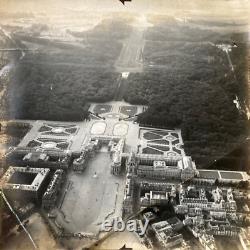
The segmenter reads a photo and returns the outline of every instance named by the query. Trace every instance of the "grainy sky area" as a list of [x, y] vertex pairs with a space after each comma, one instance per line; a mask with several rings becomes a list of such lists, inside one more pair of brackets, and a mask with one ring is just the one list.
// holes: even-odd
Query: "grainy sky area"
[[63, 11], [69, 9], [79, 11], [83, 10], [106, 11], [106, 10], [119, 11], [146, 12], [162, 13], [166, 14], [173, 11], [178, 12], [191, 12], [194, 14], [197, 12], [202, 12], [207, 15], [236, 16], [246, 15], [250, 16], [250, 1], [246, 0], [188, 0], [133, 0], [127, 3], [124, 7], [119, 0], [0, 0], [0, 11], [20, 11], [55, 12]]

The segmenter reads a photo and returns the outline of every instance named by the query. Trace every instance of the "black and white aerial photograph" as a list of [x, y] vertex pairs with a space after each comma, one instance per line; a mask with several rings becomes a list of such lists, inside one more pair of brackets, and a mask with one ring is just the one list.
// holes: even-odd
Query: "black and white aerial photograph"
[[250, 0], [0, 0], [0, 250], [11, 250], [250, 250], [250, 13]]

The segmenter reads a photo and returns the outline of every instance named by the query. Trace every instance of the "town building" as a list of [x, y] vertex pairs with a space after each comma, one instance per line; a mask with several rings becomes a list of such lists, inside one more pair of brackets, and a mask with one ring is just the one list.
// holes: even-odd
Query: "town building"
[[159, 179], [163, 180], [170, 179], [174, 179], [182, 181], [186, 181], [195, 177], [198, 173], [196, 169], [195, 163], [192, 161], [191, 157], [185, 156], [181, 159], [167, 158], [163, 156], [158, 158], [157, 160], [154, 160], [155, 156], [150, 157], [149, 155], [146, 159], [140, 155], [136, 155], [136, 161], [137, 163], [135, 169], [136, 174], [140, 177], [144, 178]]
[[204, 248], [206, 250], [217, 250], [217, 249], [214, 237], [211, 235], [207, 235], [209, 234], [202, 233], [199, 237], [199, 241]]
[[111, 173], [115, 175], [117, 175], [121, 174], [122, 168], [122, 155], [124, 148], [125, 144], [125, 140], [124, 139], [120, 139], [119, 142], [111, 147], [110, 152], [112, 161], [111, 168]]
[[150, 191], [148, 194], [147, 192], [143, 198], [141, 198], [141, 207], [145, 207], [159, 205], [163, 205], [168, 203], [169, 199], [168, 194], [167, 192], [159, 191]]
[[135, 181], [135, 180], [131, 174], [127, 174], [126, 178], [126, 182], [124, 194], [123, 207], [123, 215], [128, 215], [132, 213], [133, 213], [134, 199]]
[[55, 150], [37, 150], [33, 148], [21, 147], [15, 147], [11, 152], [6, 159], [9, 164], [13, 164], [19, 166], [27, 166], [38, 168], [62, 169], [68, 169], [71, 161], [71, 154], [67, 152], [63, 151]]
[[[198, 190], [197, 190], [195, 186], [189, 186], [186, 188], [180, 188], [179, 197], [179, 205], [177, 205], [176, 212], [180, 209], [181, 211], [185, 205], [188, 208], [199, 208], [203, 210], [210, 211], [218, 211], [235, 212], [237, 208], [236, 203], [233, 197], [231, 188], [227, 189], [226, 194], [223, 194], [221, 189], [217, 188], [213, 189], [210, 195], [208, 197], [208, 193], [202, 188]], [[181, 206], [180, 208], [177, 206]]]
[[159, 222], [152, 224], [152, 228], [154, 231], [155, 232], [155, 236], [161, 246], [168, 249], [182, 244], [183, 240], [183, 236], [181, 234], [177, 233], [175, 233], [171, 225], [166, 221], [162, 221], [160, 222]]
[[42, 201], [42, 206], [43, 208], [48, 210], [54, 208], [59, 197], [61, 189], [65, 180], [65, 174], [63, 170], [59, 169], [57, 170], [56, 170], [47, 188], [45, 193], [43, 194]]
[[[65, 177], [65, 172], [72, 169], [77, 172], [83, 172], [86, 168], [90, 159], [104, 146], [105, 152], [110, 154], [110, 171], [112, 175], [122, 175], [125, 171], [121, 168], [126, 167], [126, 182], [125, 186], [122, 212], [124, 217], [140, 211], [144, 208], [153, 207], [157, 209], [162, 206], [173, 206], [175, 213], [185, 219], [181, 221], [176, 217], [158, 223], [157, 217], [154, 213], [148, 212], [143, 215], [143, 219], [149, 222], [155, 234], [157, 241], [162, 248], [169, 248], [183, 245], [183, 238], [179, 231], [185, 226], [198, 238], [204, 248], [210, 250], [216, 250], [214, 236], [235, 237], [239, 236], [243, 246], [248, 246], [246, 232], [242, 233], [239, 227], [233, 226], [232, 220], [240, 225], [249, 211], [248, 203], [250, 199], [249, 195], [231, 187], [240, 185], [247, 186], [249, 182], [249, 175], [245, 172], [198, 169], [191, 157], [185, 154], [180, 130], [168, 130], [149, 128], [137, 128], [139, 133], [137, 140], [138, 144], [134, 143], [134, 134], [127, 136], [129, 126], [123, 122], [119, 124], [112, 122], [110, 127], [105, 121], [109, 116], [95, 118], [100, 122], [94, 121], [89, 133], [83, 133], [86, 127], [76, 124], [44, 122], [38, 121], [28, 133], [17, 147], [11, 149], [7, 158], [7, 162], [19, 166], [9, 168], [0, 182], [4, 192], [15, 199], [24, 198], [33, 201], [42, 201], [42, 206], [46, 211], [54, 208], [57, 204]], [[239, 201], [244, 201], [240, 211], [243, 215], [237, 213]], [[112, 114], [111, 119], [119, 119], [116, 114]], [[137, 235], [141, 242], [149, 241]], [[133, 142], [129, 144], [129, 140]]]
[[213, 185], [215, 185], [217, 181], [217, 185], [227, 185], [231, 184], [232, 185], [236, 185], [242, 183], [248, 183], [250, 179], [248, 174], [246, 173], [248, 172], [236, 171], [214, 170], [206, 169], [205, 169], [199, 169], [197, 174], [197, 178], [194, 178], [197, 183], [208, 182], [209, 182]]
[[242, 228], [240, 234], [239, 233], [239, 238], [241, 245], [243, 249], [244, 250], [249, 250], [250, 248], [250, 229], [249, 227], [245, 229]]
[[154, 221], [157, 217], [154, 213], [150, 212], [147, 212], [143, 214], [143, 216], [144, 220], [149, 222], [150, 223]]
[[24, 200], [31, 201], [38, 203], [40, 203], [43, 194], [49, 181], [48, 177], [50, 170], [47, 168], [41, 168], [19, 167], [12, 167], [11, 165], [5, 173], [0, 182], [0, 186], [3, 191], [7, 197], [11, 198], [11, 200], [15, 200], [24, 201]]

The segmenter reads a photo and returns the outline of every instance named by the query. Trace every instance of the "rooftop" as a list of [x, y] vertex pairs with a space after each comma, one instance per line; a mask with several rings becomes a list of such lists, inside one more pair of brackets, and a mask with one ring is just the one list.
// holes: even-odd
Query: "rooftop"
[[229, 171], [211, 170], [198, 170], [200, 179], [201, 178], [214, 179], [221, 179], [226, 180], [239, 181], [240, 180], [245, 181], [249, 179], [249, 177], [246, 172], [234, 171]]
[[19, 167], [9, 167], [9, 168], [4, 175], [0, 181], [0, 187], [3, 189], [16, 189], [30, 191], [37, 191], [40, 187], [42, 183], [49, 173], [50, 170], [46, 168], [39, 168]]

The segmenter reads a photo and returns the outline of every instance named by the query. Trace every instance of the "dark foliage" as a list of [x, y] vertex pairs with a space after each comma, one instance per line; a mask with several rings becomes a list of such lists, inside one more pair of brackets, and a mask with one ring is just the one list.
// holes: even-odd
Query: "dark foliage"
[[20, 31], [15, 32], [15, 37], [17, 41], [27, 41], [42, 49], [38, 51], [32, 52], [27, 51], [26, 55], [16, 68], [15, 74], [12, 83], [9, 87], [9, 104], [11, 112], [10, 118], [58, 120], [67, 121], [78, 121], [82, 120], [88, 116], [88, 102], [105, 102], [113, 99], [116, 89], [116, 85], [118, 74], [114, 72], [113, 64], [119, 55], [122, 45], [122, 40], [129, 34], [129, 26], [120, 20], [114, 21], [108, 20], [102, 22], [92, 30], [78, 33], [69, 31], [68, 32], [83, 39], [76, 43], [66, 43], [55, 40], [41, 38], [39, 35], [44, 29], [50, 29], [47, 26], [31, 27], [31, 35]]
[[[192, 29], [188, 27], [170, 26], [160, 24], [149, 30], [146, 36], [148, 40], [144, 52], [144, 58], [146, 62], [146, 71], [142, 73], [130, 74], [128, 88], [125, 97], [127, 101], [136, 104], [148, 104], [150, 108], [144, 113], [138, 116], [138, 121], [144, 125], [170, 128], [181, 127], [185, 145], [185, 151], [195, 159], [199, 166], [208, 167], [215, 159], [219, 159], [239, 145], [247, 133], [247, 121], [244, 112], [244, 102], [246, 98], [246, 47], [244, 43], [238, 43], [244, 41], [244, 34], [230, 34], [222, 35], [206, 30]], [[234, 72], [232, 72], [225, 52], [213, 45], [214, 41], [217, 45], [223, 41], [229, 43], [237, 40], [238, 48], [234, 48], [230, 54], [234, 68]], [[237, 95], [243, 108], [240, 113], [233, 101]]]
[[83, 71], [82, 68], [76, 67], [57, 66], [51, 67], [45, 65], [33, 64], [35, 65], [25, 64], [20, 64], [16, 70], [16, 74], [17, 78], [14, 79], [15, 89], [12, 89], [12, 98], [10, 98], [10, 105], [15, 105], [15, 118], [26, 119], [41, 119], [52, 120], [75, 121], [82, 120], [87, 117], [88, 101], [103, 102], [108, 101], [112, 99], [114, 94], [117, 74], [102, 70], [94, 70]]

